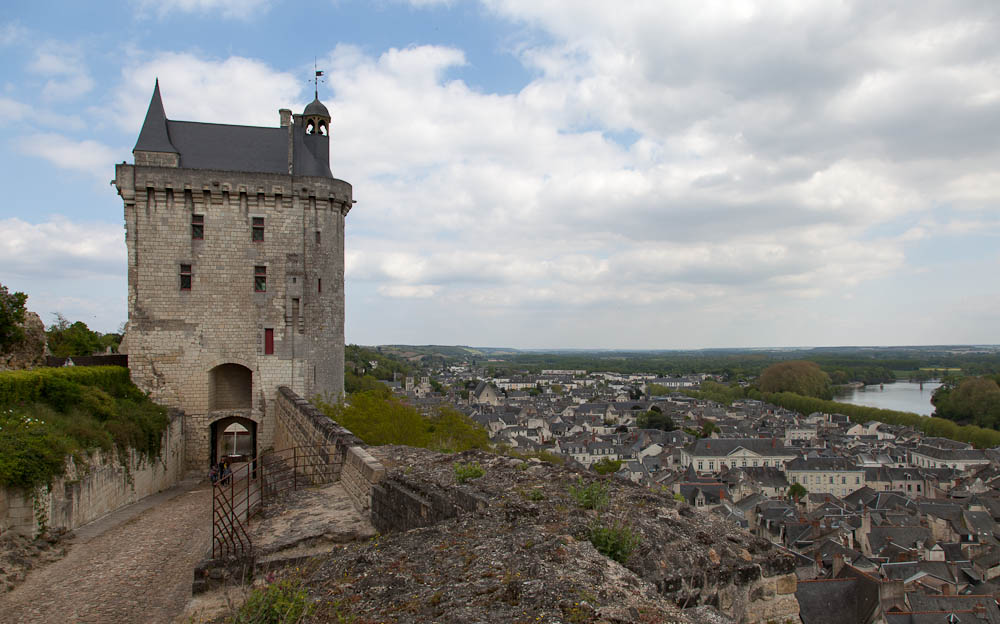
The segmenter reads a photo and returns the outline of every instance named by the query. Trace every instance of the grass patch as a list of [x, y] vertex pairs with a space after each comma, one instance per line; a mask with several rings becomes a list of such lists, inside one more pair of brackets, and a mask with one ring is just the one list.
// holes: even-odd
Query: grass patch
[[590, 528], [588, 539], [600, 553], [624, 565], [633, 551], [641, 543], [641, 536], [633, 531], [629, 526], [623, 523], [617, 523], [610, 525], [596, 524]]
[[535, 502], [539, 502], [546, 499], [545, 493], [539, 489], [532, 489], [527, 491], [523, 490], [521, 492], [523, 497], [531, 501]]
[[465, 483], [470, 480], [479, 478], [485, 475], [485, 471], [478, 462], [474, 462], [467, 464], [456, 462], [453, 466], [455, 477], [458, 483]]
[[253, 590], [246, 601], [234, 616], [227, 621], [233, 624], [293, 624], [304, 620], [314, 613], [316, 606], [309, 596], [308, 592], [299, 580], [287, 579], [270, 584], [266, 587]]
[[129, 380], [127, 368], [119, 367], [77, 367], [0, 372], [0, 485], [23, 489], [49, 484], [62, 473], [67, 455], [80, 455], [95, 450], [124, 452], [130, 448], [147, 458], [159, 456], [162, 433], [169, 422], [164, 408], [153, 403]]
[[578, 478], [577, 484], [569, 486], [569, 494], [579, 507], [585, 509], [602, 510], [607, 508], [609, 504], [609, 497], [608, 488], [606, 484], [600, 482], [584, 483], [582, 478]]

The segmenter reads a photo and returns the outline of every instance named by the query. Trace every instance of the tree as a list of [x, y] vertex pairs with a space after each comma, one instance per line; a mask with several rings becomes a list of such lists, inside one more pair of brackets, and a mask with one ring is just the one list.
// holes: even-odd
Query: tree
[[800, 483], [795, 482], [787, 490], [789, 499], [791, 498], [797, 502], [808, 494], [807, 489]]
[[620, 468], [623, 462], [622, 460], [612, 460], [609, 458], [604, 458], [592, 464], [592, 468], [599, 474], [604, 475], [611, 473], [617, 472]]
[[764, 393], [787, 392], [829, 400], [832, 396], [831, 379], [815, 362], [800, 360], [781, 362], [770, 366], [762, 371], [759, 381], [759, 387]]
[[116, 334], [104, 334], [90, 330], [85, 323], [78, 321], [71, 324], [62, 314], [56, 313], [56, 322], [46, 330], [46, 338], [49, 349], [54, 356], [61, 357], [87, 356], [103, 352], [110, 346], [115, 352], [122, 337]]
[[646, 387], [646, 391], [649, 396], [664, 396], [670, 394], [670, 389], [666, 386], [659, 384], [653, 383], [649, 383]]
[[0, 284], [0, 353], [8, 352], [25, 340], [25, 334], [22, 325], [25, 318], [27, 295], [21, 292], [10, 293], [6, 287]]
[[711, 380], [706, 380], [700, 384], [700, 390], [695, 393], [698, 398], [710, 400], [726, 405], [730, 405], [736, 400], [743, 399], [745, 395], [743, 388], [736, 383], [731, 384], [727, 386]]
[[936, 416], [961, 423], [969, 423], [988, 428], [997, 428], [1000, 424], [1000, 386], [995, 379], [988, 376], [981, 377], [968, 377], [960, 380], [950, 379], [936, 391], [932, 397], [932, 402], [936, 407]]
[[672, 418], [668, 415], [662, 414], [659, 410], [654, 408], [637, 416], [636, 421], [637, 426], [642, 429], [658, 429], [664, 431], [673, 431], [676, 427], [673, 422]]

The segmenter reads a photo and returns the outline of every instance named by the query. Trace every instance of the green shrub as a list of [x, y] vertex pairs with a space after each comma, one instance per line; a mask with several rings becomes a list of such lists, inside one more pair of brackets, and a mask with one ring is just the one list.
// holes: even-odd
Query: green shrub
[[0, 414], [0, 485], [30, 490], [36, 486], [49, 482], [52, 476], [62, 472], [66, 455], [71, 451], [74, 445], [71, 440], [55, 431], [50, 423], [8, 408]]
[[129, 379], [128, 370], [122, 367], [67, 367], [5, 372], [0, 373], [0, 484], [27, 489], [50, 483], [53, 478], [63, 472], [65, 456], [97, 449], [108, 451], [116, 448], [122, 453], [129, 447], [146, 458], [159, 456], [162, 433], [169, 423], [165, 409], [151, 402]]
[[443, 452], [460, 452], [473, 449], [489, 449], [488, 433], [485, 429], [458, 411], [450, 408], [439, 409], [434, 415], [427, 417], [420, 414], [416, 409], [382, 393], [374, 392], [357, 392], [351, 396], [348, 404], [328, 404], [318, 397], [313, 399], [317, 407], [333, 420], [348, 429], [366, 443], [372, 445], [398, 444], [426, 448]]
[[531, 489], [523, 492], [524, 497], [532, 501], [538, 502], [544, 500], [546, 497], [543, 491], [539, 489]]
[[588, 539], [600, 553], [624, 565], [633, 551], [641, 543], [641, 536], [634, 532], [626, 525], [622, 523], [617, 523], [610, 525], [596, 524], [590, 528]]
[[485, 471], [479, 463], [477, 462], [466, 464], [456, 462], [453, 466], [456, 480], [459, 483], [464, 483], [469, 480], [479, 478], [485, 475]]
[[81, 410], [93, 416], [99, 420], [104, 421], [116, 416], [118, 412], [117, 406], [114, 398], [109, 394], [100, 388], [93, 386], [80, 386], [81, 389], [79, 406]]
[[[84, 386], [95, 386], [102, 389], [113, 397], [138, 399], [145, 396], [131, 383], [128, 368], [114, 366], [99, 366], [95, 367], [79, 367], [45, 368], [23, 371], [7, 371], [0, 374], [0, 407], [41, 402], [49, 403], [44, 395], [48, 392], [57, 394], [68, 391], [64, 385], [59, 389], [62, 381], [67, 381]], [[52, 390], [45, 390], [51, 383], [57, 387]]]
[[623, 460], [612, 460], [607, 458], [603, 458], [592, 465], [593, 470], [599, 474], [604, 475], [610, 474], [618, 471], [623, 463]]
[[600, 482], [593, 482], [589, 484], [585, 484], [582, 478], [578, 478], [577, 484], [569, 486], [569, 494], [575, 501], [580, 508], [598, 510], [606, 509], [609, 503], [609, 497], [607, 485]]
[[234, 624], [291, 624], [303, 621], [315, 611], [316, 607], [300, 581], [286, 579], [252, 591], [247, 600], [230, 621]]

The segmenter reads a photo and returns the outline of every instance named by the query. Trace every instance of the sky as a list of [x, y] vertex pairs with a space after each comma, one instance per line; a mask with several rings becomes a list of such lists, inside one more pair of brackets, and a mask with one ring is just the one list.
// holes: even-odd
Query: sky
[[279, 107], [299, 111], [313, 98], [313, 62], [327, 73], [318, 93], [331, 112], [331, 169], [353, 185], [356, 202], [346, 226], [346, 341], [361, 344], [460, 344], [525, 348], [674, 348], [863, 345], [994, 344], [1000, 340], [1000, 4], [993, 0], [818, 1], [732, 0], [669, 1], [527, 0], [436, 1], [110, 0], [102, 3], [43, 1], [0, 5], [0, 284], [29, 294], [28, 306], [50, 324], [58, 313], [104, 332], [117, 330], [127, 318], [123, 205], [111, 184], [115, 162], [129, 161], [157, 76], [168, 119], [277, 126]]

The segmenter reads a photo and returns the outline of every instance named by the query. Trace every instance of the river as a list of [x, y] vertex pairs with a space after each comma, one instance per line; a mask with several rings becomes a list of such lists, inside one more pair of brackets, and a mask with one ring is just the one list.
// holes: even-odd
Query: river
[[901, 381], [890, 384], [885, 384], [882, 388], [878, 385], [847, 389], [842, 393], [838, 392], [834, 399], [835, 401], [878, 408], [917, 413], [922, 415], [929, 416], [934, 412], [934, 406], [929, 402], [934, 390], [940, 386], [940, 382], [924, 382], [922, 390], [919, 384], [914, 382]]

